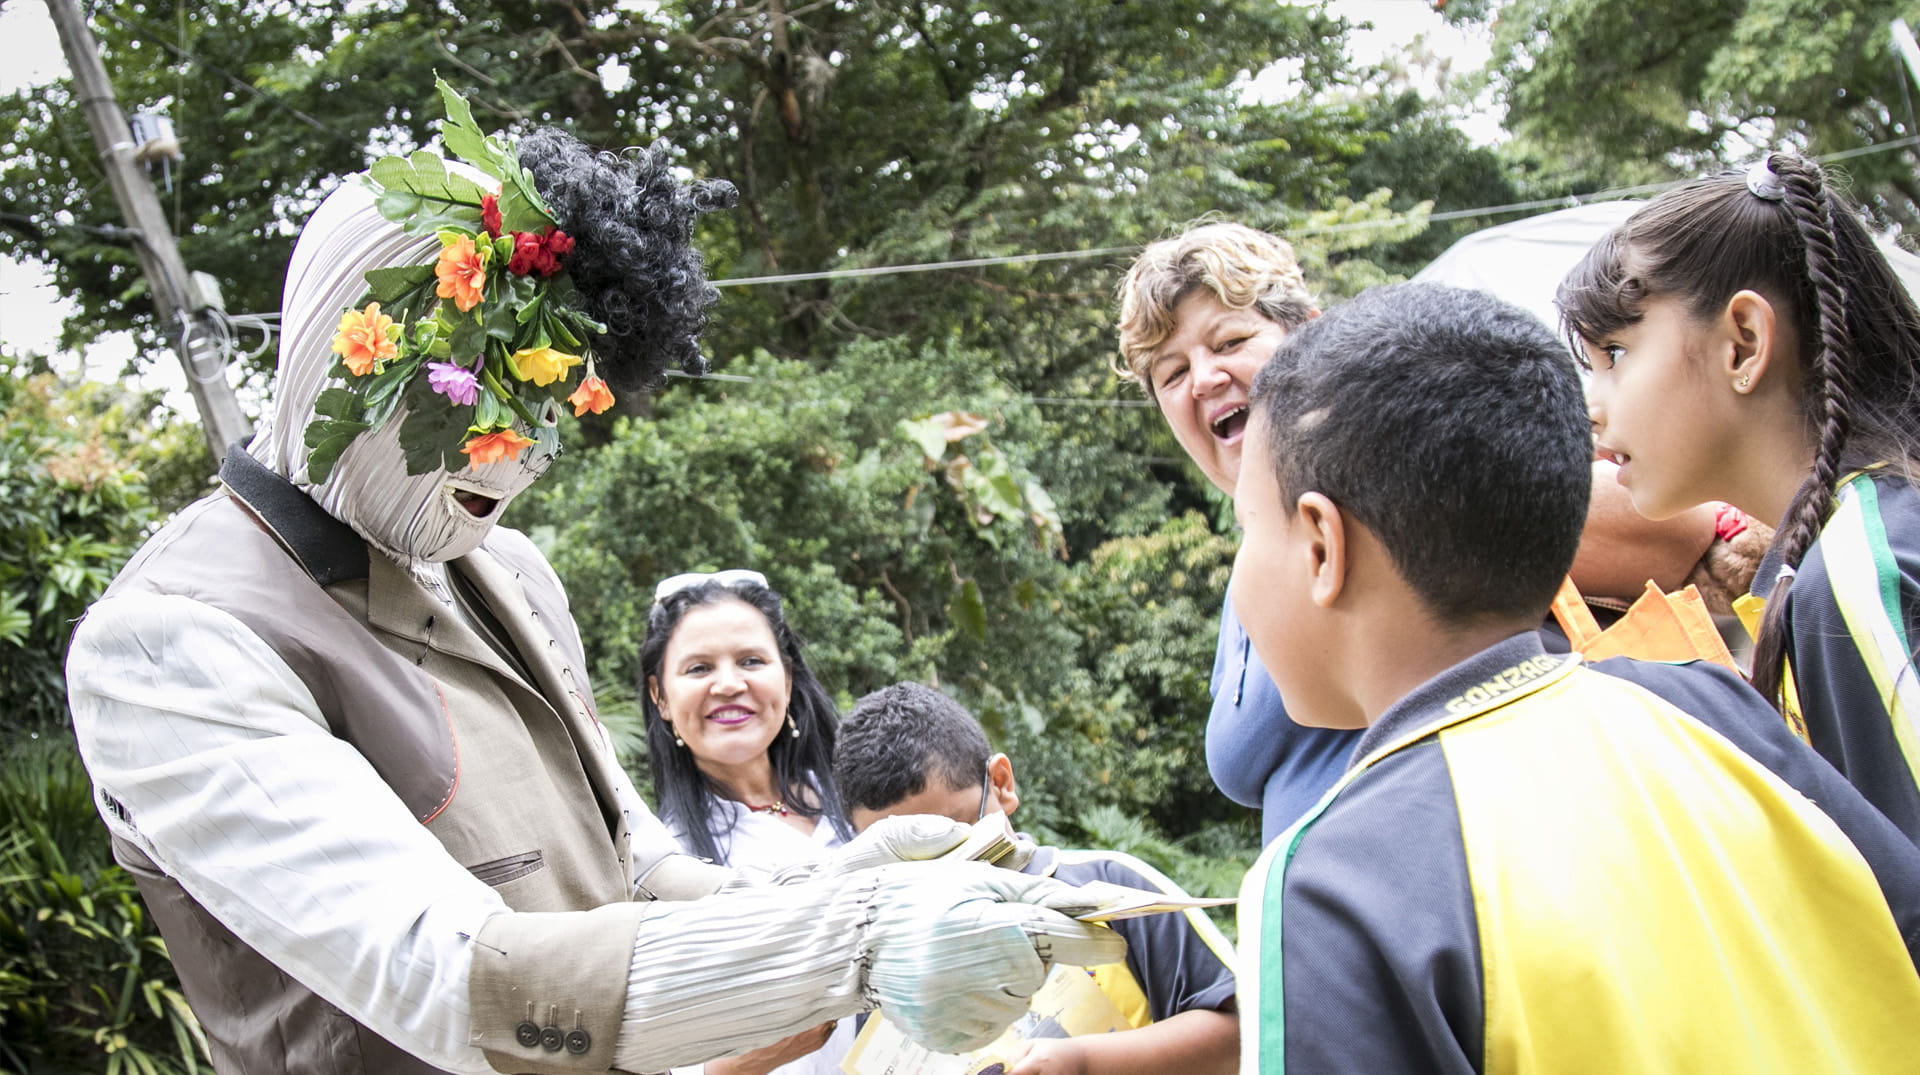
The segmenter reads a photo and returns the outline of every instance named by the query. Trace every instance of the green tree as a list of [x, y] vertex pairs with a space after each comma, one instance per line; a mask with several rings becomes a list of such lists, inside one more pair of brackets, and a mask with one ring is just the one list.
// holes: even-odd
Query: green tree
[[105, 588], [157, 515], [142, 469], [150, 464], [170, 473], [176, 499], [185, 495], [182, 471], [204, 473], [208, 463], [196, 432], [165, 420], [155, 397], [129, 393], [109, 384], [68, 382], [0, 351], [0, 659], [0, 706], [7, 714], [0, 731], [48, 729], [65, 725], [64, 659], [72, 625]]
[[[1447, 6], [1450, 17], [1493, 20], [1495, 86], [1515, 134], [1546, 157], [1576, 162], [1569, 170], [1589, 187], [1655, 181], [1702, 173], [1768, 148], [1787, 146], [1820, 156], [1898, 142], [1916, 134], [1912, 76], [1891, 46], [1890, 20], [1916, 14], [1911, 5], [1887, 0], [1690, 0], [1656, 6], [1611, 0], [1511, 0]], [[1920, 226], [1920, 154], [1907, 147], [1847, 159], [1854, 195], [1884, 222]]]
[[[583, 421], [584, 443], [512, 518], [541, 532], [570, 587], [601, 685], [626, 684], [654, 579], [693, 566], [753, 563], [785, 589], [843, 697], [901, 677], [937, 679], [1017, 735], [1079, 735], [1041, 790], [1066, 810], [1091, 801], [1133, 805], [1177, 833], [1233, 813], [1206, 807], [1197, 740], [1219, 580], [1195, 567], [1182, 599], [1140, 608], [1122, 560], [1151, 582], [1186, 541], [1224, 563], [1221, 498], [1193, 474], [1160, 419], [1111, 375], [1113, 290], [1133, 248], [1207, 212], [1303, 234], [1302, 254], [1330, 297], [1392, 276], [1384, 245], [1420, 232], [1422, 204], [1351, 185], [1343, 170], [1385, 152], [1406, 115], [1366, 104], [1343, 56], [1344, 26], [1312, 4], [1002, 0], [992, 5], [673, 0], [632, 10], [608, 0], [538, 0], [469, 14], [437, 0], [374, 0], [368, 3], [149, 0], [97, 9], [94, 25], [123, 103], [167, 106], [191, 153], [168, 196], [188, 263], [217, 276], [232, 310], [272, 311], [298, 220], [374, 148], [409, 149], [430, 139], [435, 71], [469, 92], [482, 119], [511, 128], [555, 121], [608, 148], [670, 138], [689, 173], [733, 179], [743, 195], [738, 210], [705, 218], [701, 238], [716, 278], [787, 277], [725, 288], [708, 339], [717, 368], [749, 382], [709, 381], [626, 402], [626, 417]], [[56, 284], [79, 301], [71, 335], [128, 325], [154, 336], [129, 253], [93, 230], [113, 222], [69, 88], [58, 83], [0, 100], [0, 122], [15, 120], [0, 174], [0, 249], [57, 265]], [[893, 275], [791, 279], [793, 274], [1058, 252], [1074, 256]], [[1275, 104], [1248, 100], [1245, 79], [1280, 57], [1292, 63], [1299, 92]], [[931, 451], [923, 435], [942, 414], [949, 432], [984, 423]]]

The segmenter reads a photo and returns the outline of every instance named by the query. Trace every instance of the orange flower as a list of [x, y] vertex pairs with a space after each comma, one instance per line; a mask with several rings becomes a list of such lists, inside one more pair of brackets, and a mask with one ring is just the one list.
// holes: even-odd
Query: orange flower
[[469, 455], [473, 465], [481, 465], [514, 459], [527, 447], [535, 443], [532, 439], [524, 438], [512, 429], [508, 429], [473, 437], [461, 448], [462, 452]]
[[445, 241], [435, 267], [435, 275], [438, 280], [437, 297], [452, 298], [461, 312], [468, 312], [481, 301], [486, 272], [486, 254], [477, 248], [472, 238], [462, 236]]
[[611, 407], [615, 401], [605, 381], [596, 376], [588, 376], [566, 400], [575, 406], [575, 417], [580, 416], [589, 411], [596, 414], [602, 413]]
[[391, 360], [398, 354], [393, 320], [380, 312], [380, 305], [376, 302], [368, 305], [364, 311], [346, 311], [340, 320], [332, 346], [333, 353], [338, 354], [354, 376], [364, 376], [373, 371], [377, 362]]

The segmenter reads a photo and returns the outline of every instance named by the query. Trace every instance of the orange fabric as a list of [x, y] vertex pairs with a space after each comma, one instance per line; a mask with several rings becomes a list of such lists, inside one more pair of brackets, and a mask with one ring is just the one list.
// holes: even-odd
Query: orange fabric
[[1595, 660], [1618, 656], [1669, 662], [1710, 660], [1738, 673], [1738, 669], [1697, 589], [1691, 584], [1672, 594], [1663, 593], [1653, 581], [1620, 619], [1602, 631], [1570, 577], [1565, 580], [1551, 607], [1572, 648]]

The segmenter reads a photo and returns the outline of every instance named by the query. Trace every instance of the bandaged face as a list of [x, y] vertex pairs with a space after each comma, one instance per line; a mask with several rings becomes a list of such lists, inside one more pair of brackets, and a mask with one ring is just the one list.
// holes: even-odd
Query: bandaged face
[[311, 487], [311, 495], [329, 513], [342, 520], [372, 544], [398, 559], [443, 562], [463, 556], [479, 546], [512, 498], [530, 486], [550, 466], [553, 456], [536, 446], [523, 451], [517, 459], [472, 466], [453, 473], [442, 469], [409, 476], [399, 442], [400, 414], [381, 428], [357, 438], [342, 454], [327, 482]]
[[410, 236], [378, 214], [372, 193], [351, 181], [328, 196], [303, 229], [289, 267], [284, 300], [279, 369], [270, 423], [249, 447], [250, 454], [309, 493], [316, 502], [394, 559], [444, 562], [466, 554], [479, 545], [512, 498], [532, 484], [552, 462], [551, 454], [532, 447], [513, 460], [408, 476], [398, 437], [403, 414], [396, 414], [379, 429], [361, 435], [343, 452], [325, 483], [308, 482], [303, 434], [336, 360], [331, 344], [341, 315], [365, 290], [367, 269], [429, 261], [439, 246], [434, 236]]

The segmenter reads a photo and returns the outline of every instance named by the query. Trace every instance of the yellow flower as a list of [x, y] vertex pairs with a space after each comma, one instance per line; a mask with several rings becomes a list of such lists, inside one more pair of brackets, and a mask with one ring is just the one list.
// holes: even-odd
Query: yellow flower
[[583, 362], [582, 357], [557, 351], [549, 346], [516, 351], [512, 357], [511, 365], [516, 376], [522, 380], [530, 381], [538, 386], [547, 386], [568, 376], [568, 369]]
[[605, 381], [598, 377], [589, 375], [581, 384], [566, 400], [575, 406], [575, 417], [580, 416], [589, 411], [596, 414], [602, 413], [613, 405], [615, 400]]
[[486, 277], [485, 257], [470, 237], [460, 236], [444, 243], [435, 267], [435, 275], [438, 281], [436, 295], [441, 298], [453, 298], [459, 311], [467, 312], [480, 303]]
[[462, 452], [469, 455], [473, 465], [482, 465], [516, 458], [527, 447], [535, 443], [532, 439], [524, 438], [511, 428], [474, 437], [461, 448]]
[[380, 305], [376, 302], [368, 305], [364, 311], [346, 311], [340, 320], [331, 350], [339, 356], [354, 376], [364, 376], [373, 371], [377, 363], [393, 359], [397, 354], [393, 320], [380, 312]]

